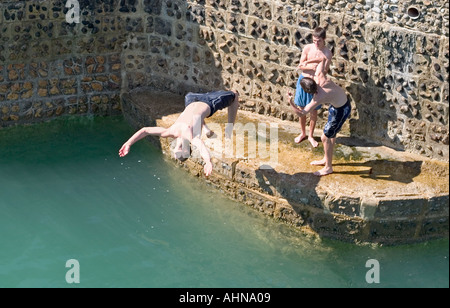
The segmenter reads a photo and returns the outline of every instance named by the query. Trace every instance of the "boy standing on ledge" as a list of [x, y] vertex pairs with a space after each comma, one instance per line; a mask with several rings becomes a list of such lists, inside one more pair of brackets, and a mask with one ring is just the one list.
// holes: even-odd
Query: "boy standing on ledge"
[[[212, 167], [211, 158], [208, 150], [201, 139], [202, 129], [205, 129], [207, 137], [213, 136], [213, 132], [206, 126], [204, 119], [211, 116], [217, 111], [228, 107], [228, 123], [234, 124], [239, 106], [239, 93], [236, 91], [225, 91], [221, 90], [207, 93], [188, 93], [185, 97], [185, 108], [175, 122], [169, 128], [155, 127], [145, 127], [136, 132], [130, 139], [123, 144], [119, 151], [119, 156], [123, 157], [128, 154], [131, 146], [139, 140], [149, 135], [164, 137], [176, 138], [176, 145], [172, 152], [174, 157], [179, 160], [183, 161], [190, 157], [192, 143], [199, 151], [201, 156], [205, 163], [204, 168], [204, 172], [207, 177], [212, 173]], [[227, 137], [227, 129], [233, 127], [228, 125], [225, 131]]]
[[[337, 133], [341, 130], [342, 126], [350, 115], [351, 109], [351, 104], [344, 90], [332, 81], [326, 75], [326, 66], [327, 58], [320, 59], [315, 78], [304, 77], [301, 81], [301, 88], [307, 93], [313, 95], [312, 101], [303, 109], [298, 110], [301, 114], [305, 115], [321, 104], [329, 104], [329, 113], [328, 120], [323, 131], [321, 138], [324, 148], [324, 156], [321, 160], [311, 162], [311, 165], [324, 166], [321, 170], [314, 172], [314, 175], [321, 176], [327, 175], [333, 173], [332, 164], [332, 160], [335, 142]], [[288, 91], [287, 96], [289, 101], [292, 102], [292, 94]]]
[[326, 58], [325, 69], [325, 74], [328, 70], [331, 62], [332, 55], [331, 51], [325, 46], [326, 32], [324, 28], [318, 27], [313, 31], [313, 43], [305, 45], [304, 49], [301, 56], [300, 63], [297, 69], [303, 70], [298, 79], [296, 89], [294, 104], [290, 101], [291, 106], [296, 114], [299, 115], [299, 120], [301, 128], [301, 134], [294, 139], [295, 143], [300, 143], [307, 138], [308, 140], [314, 148], [318, 146], [317, 142], [314, 138], [314, 132], [317, 120], [318, 111], [321, 107], [320, 105], [310, 112], [310, 126], [309, 135], [307, 135], [306, 128], [306, 115], [299, 114], [299, 110], [305, 107], [312, 99], [312, 95], [304, 91], [300, 85], [301, 80], [306, 77], [313, 78], [315, 74], [319, 58]]

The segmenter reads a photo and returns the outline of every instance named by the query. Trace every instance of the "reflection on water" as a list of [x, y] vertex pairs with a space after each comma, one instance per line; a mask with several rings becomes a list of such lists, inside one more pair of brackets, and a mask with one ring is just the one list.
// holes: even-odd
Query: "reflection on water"
[[[135, 144], [127, 157], [119, 159], [117, 152], [121, 145], [134, 131], [120, 118], [70, 118], [37, 125], [0, 130], [0, 235], [0, 287], [71, 287], [64, 279], [66, 273], [65, 262], [70, 259], [78, 259], [81, 269], [81, 287], [349, 287], [448, 287], [448, 240], [394, 247], [360, 246], [328, 240], [311, 238], [252, 209], [229, 200], [210, 187], [169, 162], [153, 147], [145, 141]], [[380, 284], [369, 284], [364, 280], [368, 269], [365, 265], [370, 258], [380, 262]]]

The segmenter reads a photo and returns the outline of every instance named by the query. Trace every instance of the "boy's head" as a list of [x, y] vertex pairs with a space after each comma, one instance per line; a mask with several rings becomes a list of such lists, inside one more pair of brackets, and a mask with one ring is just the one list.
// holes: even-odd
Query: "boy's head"
[[318, 89], [317, 88], [317, 84], [313, 79], [308, 77], [304, 77], [300, 82], [300, 84], [302, 88], [306, 93], [313, 94], [317, 93]]
[[326, 30], [325, 29], [321, 27], [316, 27], [318, 28], [315, 28], [312, 35], [313, 35], [313, 44], [314, 44], [319, 48], [323, 48], [325, 45], [326, 34]]
[[312, 35], [313, 35], [313, 37], [317, 38], [321, 38], [325, 40], [326, 38], [326, 31], [325, 29], [321, 27], [316, 27], [318, 28], [315, 28]]
[[189, 140], [185, 138], [180, 137], [176, 139], [176, 143], [172, 150], [172, 153], [175, 159], [180, 160], [178, 161], [183, 162], [188, 159], [191, 155], [191, 148]]

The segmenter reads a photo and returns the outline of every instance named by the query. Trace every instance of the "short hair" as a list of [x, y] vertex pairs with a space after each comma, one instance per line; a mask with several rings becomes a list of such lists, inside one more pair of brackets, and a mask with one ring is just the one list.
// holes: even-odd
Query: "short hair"
[[[174, 139], [171, 144], [171, 150], [175, 157], [178, 161], [183, 162], [187, 160], [192, 154], [192, 148], [188, 139], [182, 138], [182, 147], [181, 149], [177, 149], [177, 139]], [[188, 155], [187, 151], [188, 152], [190, 153]]]
[[184, 157], [182, 156], [176, 159], [180, 162], [185, 162], [188, 158], [189, 157]]
[[317, 84], [314, 80], [314, 79], [308, 77], [304, 77], [300, 82], [300, 84], [302, 88], [306, 93], [313, 94], [317, 93], [318, 88]]
[[324, 28], [320, 27], [316, 27], [313, 32], [313, 37], [319, 38], [326, 39], [326, 30]]

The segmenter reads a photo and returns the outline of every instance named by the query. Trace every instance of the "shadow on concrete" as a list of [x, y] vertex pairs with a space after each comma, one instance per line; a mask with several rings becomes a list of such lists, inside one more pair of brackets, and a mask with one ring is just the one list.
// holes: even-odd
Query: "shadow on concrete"
[[320, 178], [310, 173], [302, 172], [290, 174], [279, 172], [272, 169], [257, 169], [255, 172], [256, 178], [261, 189], [268, 194], [278, 198], [284, 198], [288, 203], [290, 208], [278, 207], [279, 212], [273, 214], [274, 218], [278, 219], [296, 227], [307, 228], [304, 230], [311, 230], [321, 237], [324, 235], [319, 228], [315, 227], [315, 222], [316, 213], [320, 213], [324, 211], [323, 203], [320, 198], [315, 189], [319, 182]]
[[374, 180], [380, 179], [381, 180], [394, 181], [404, 183], [409, 183], [413, 182], [413, 179], [420, 174], [423, 162], [421, 161], [408, 161], [404, 162], [383, 160], [369, 160], [361, 163], [355, 162], [334, 163], [333, 166], [367, 167], [370, 170], [360, 170], [338, 171], [333, 172], [337, 174], [358, 175], [364, 178], [370, 178]]
[[304, 204], [310, 206], [316, 206], [321, 208], [319, 197], [315, 189], [320, 180], [320, 178], [308, 172], [300, 172], [293, 174], [289, 174], [275, 171], [274, 169], [257, 169], [255, 172], [256, 178], [261, 189], [268, 194], [273, 196], [285, 199], [292, 205]]
[[[363, 185], [364, 182], [378, 183], [382, 182], [386, 190], [395, 195], [401, 195], [408, 192], [402, 190], [402, 185], [414, 182], [414, 178], [422, 172], [422, 161], [391, 161], [383, 160], [370, 160], [359, 162], [338, 162], [333, 165], [335, 170], [333, 175], [322, 177], [315, 176], [312, 172], [299, 172], [292, 174], [277, 171], [273, 169], [259, 169], [255, 171], [255, 176], [262, 191], [276, 198], [285, 199], [291, 209], [285, 208], [275, 215], [279, 219], [295, 226], [312, 230], [321, 237], [327, 237], [331, 235], [339, 237], [349, 231], [337, 230], [342, 227], [338, 219], [336, 223], [331, 223], [333, 216], [325, 213], [333, 212], [337, 214], [344, 214], [352, 217], [359, 214], [359, 206], [360, 198], [366, 194], [372, 195], [380, 193], [375, 185]], [[345, 228], [354, 228], [362, 231], [362, 225], [355, 221], [354, 223], [349, 222]], [[364, 234], [358, 231], [359, 237]], [[342, 181], [343, 176], [346, 180]]]

